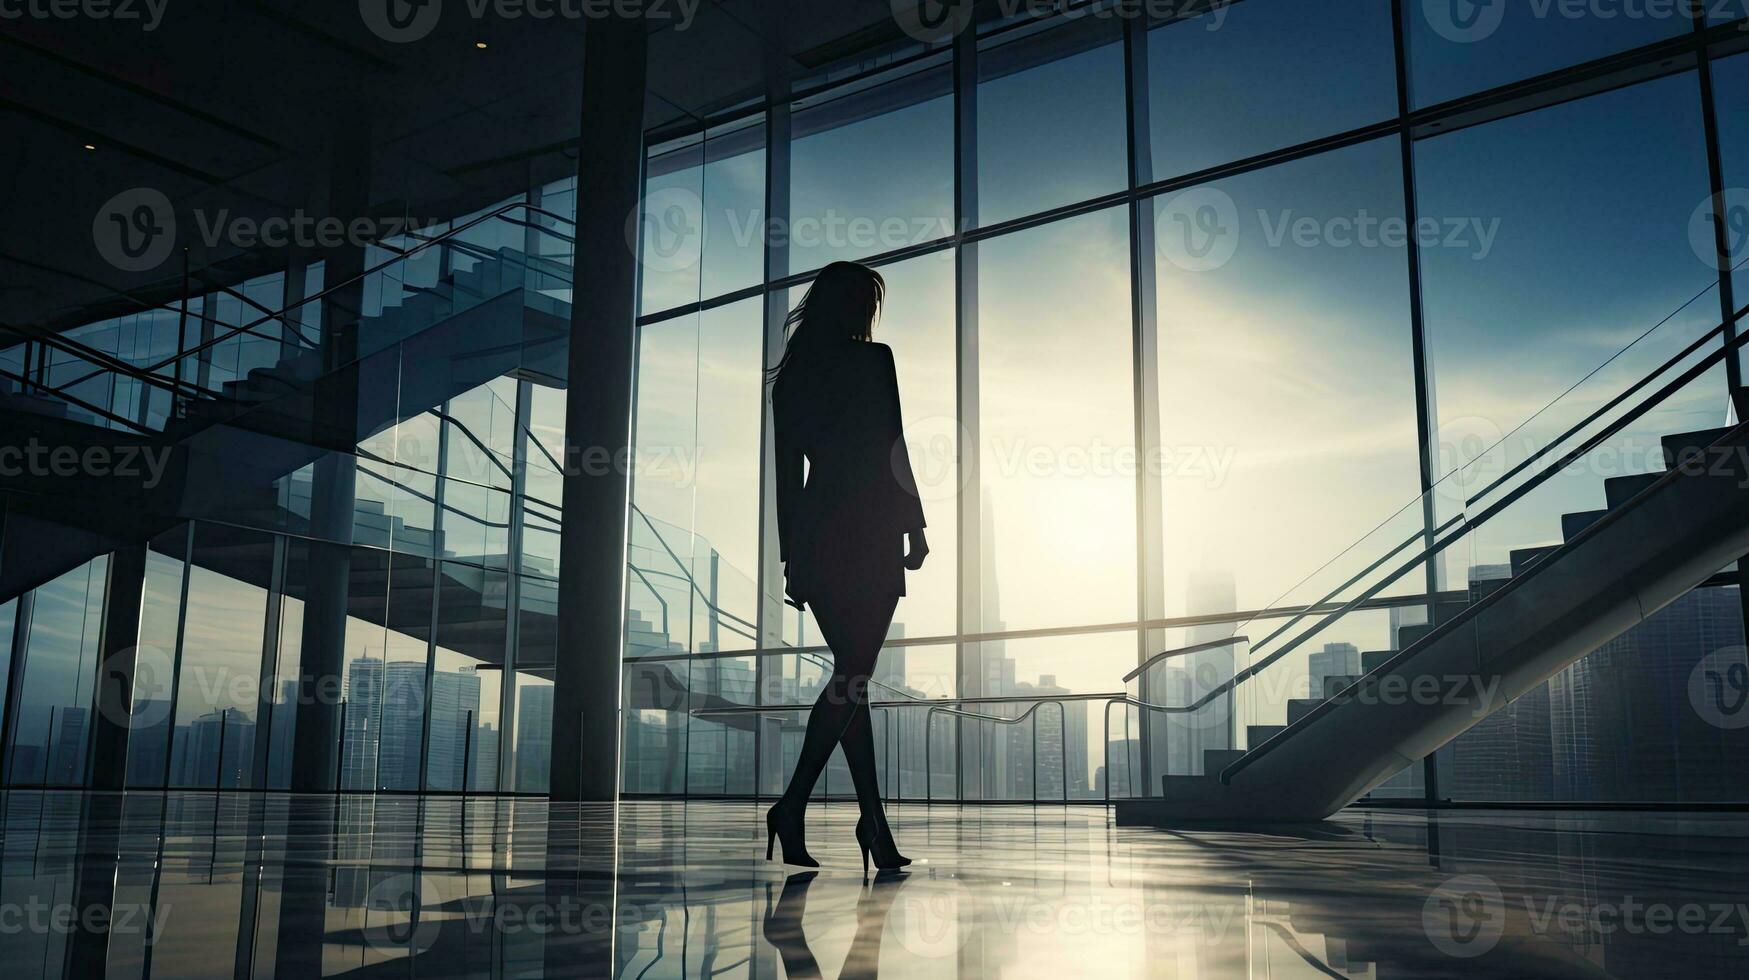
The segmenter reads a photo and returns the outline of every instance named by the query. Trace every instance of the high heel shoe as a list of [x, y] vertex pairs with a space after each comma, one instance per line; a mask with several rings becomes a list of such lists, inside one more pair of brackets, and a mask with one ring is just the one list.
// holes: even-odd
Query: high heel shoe
[[859, 818], [855, 831], [863, 859], [864, 878], [868, 877], [868, 866], [872, 855], [875, 867], [880, 870], [895, 870], [909, 865], [912, 861], [897, 851], [890, 829], [883, 814], [872, 818], [866, 814]]
[[782, 863], [804, 867], [818, 867], [819, 863], [808, 854], [804, 842], [804, 825], [800, 810], [792, 815], [787, 809], [779, 810], [784, 805], [781, 801], [767, 810], [766, 819], [768, 838], [766, 859], [771, 861], [775, 843], [782, 840]]

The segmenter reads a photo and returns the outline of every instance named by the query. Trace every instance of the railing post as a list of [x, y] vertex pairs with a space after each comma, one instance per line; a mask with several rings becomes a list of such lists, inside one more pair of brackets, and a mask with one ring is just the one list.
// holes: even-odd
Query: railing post
[[1059, 710], [1059, 737], [1062, 772], [1061, 782], [1063, 803], [1067, 803], [1069, 799], [1067, 776], [1068, 769], [1066, 708], [1061, 701], [1053, 701]]
[[474, 712], [469, 708], [466, 712], [466, 718], [464, 732], [462, 781], [460, 789], [465, 798], [469, 788], [469, 781], [471, 757], [471, 748]]
[[218, 750], [215, 777], [215, 792], [222, 787], [223, 779], [226, 735], [227, 733], [229, 708], [224, 708], [221, 712], [218, 740]]
[[1035, 705], [1034, 709], [1031, 713], [1030, 726], [1032, 749], [1032, 791], [1033, 801], [1035, 805], [1039, 802], [1039, 789], [1037, 785], [1038, 770], [1037, 765], [1037, 730], [1038, 718]]
[[932, 766], [932, 757], [931, 730], [934, 713], [934, 708], [930, 708], [926, 713], [924, 737], [925, 747], [925, 769], [926, 783], [925, 802], [933, 801], [932, 784], [933, 771]]
[[346, 699], [342, 698], [339, 704], [339, 730], [335, 752], [335, 792], [337, 796], [342, 792], [344, 780], [345, 749], [347, 736], [346, 727], [347, 705]]

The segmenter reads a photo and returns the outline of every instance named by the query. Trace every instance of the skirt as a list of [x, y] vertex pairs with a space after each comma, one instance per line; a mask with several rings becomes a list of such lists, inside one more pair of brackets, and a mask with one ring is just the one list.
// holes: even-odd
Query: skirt
[[792, 543], [786, 567], [785, 601], [799, 610], [821, 595], [842, 595], [861, 594], [897, 597], [905, 595], [903, 552], [904, 535], [885, 531], [871, 531], [839, 525], [826, 525], [816, 529], [802, 530]]

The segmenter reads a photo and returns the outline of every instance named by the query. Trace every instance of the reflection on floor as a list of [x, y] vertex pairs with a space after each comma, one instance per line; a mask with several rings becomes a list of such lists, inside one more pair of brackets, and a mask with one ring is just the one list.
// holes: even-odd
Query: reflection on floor
[[1748, 976], [1749, 965], [1749, 815], [1693, 815], [1352, 811], [1317, 827], [1172, 832], [1114, 827], [1103, 807], [897, 806], [890, 816], [901, 846], [917, 860], [910, 873], [864, 883], [852, 835], [853, 805], [815, 807], [808, 831], [821, 871], [796, 875], [764, 860], [760, 810], [751, 804], [642, 802], [578, 808], [526, 800], [175, 793], [116, 795], [7, 792], [0, 866], [0, 959], [9, 975], [159, 977], [764, 977], [1343, 977]]

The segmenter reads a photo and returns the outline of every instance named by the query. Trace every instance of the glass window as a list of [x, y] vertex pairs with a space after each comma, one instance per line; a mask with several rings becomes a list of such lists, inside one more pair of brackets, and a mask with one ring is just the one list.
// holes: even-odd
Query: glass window
[[641, 313], [654, 313], [758, 283], [764, 275], [765, 223], [765, 158], [763, 117], [754, 117], [711, 132], [708, 139], [695, 136], [652, 149], [648, 164], [639, 221], [642, 274]]
[[189, 567], [188, 600], [178, 672], [171, 744], [169, 786], [245, 788], [253, 786], [254, 743], [268, 588], [272, 576], [273, 544], [270, 536], [204, 523], [195, 528], [193, 557]]
[[978, 321], [981, 464], [981, 632], [1129, 621], [1136, 617], [1135, 475], [1133, 467], [1134, 423], [1127, 209], [1119, 206], [978, 244]]
[[[1739, 309], [1749, 301], [1749, 224], [1749, 54], [1715, 60], [1712, 65], [1718, 133], [1725, 191], [1723, 202], [1726, 222], [1726, 264], [1732, 271], [1733, 299]], [[1691, 219], [1691, 235], [1697, 238], [1703, 253], [1717, 248], [1707, 240], [1713, 232], [1712, 218], [1709, 211]]]
[[[1502, 219], [1498, 242], [1487, 257], [1466, 257], [1440, 249], [1423, 251], [1425, 309], [1439, 432], [1439, 473], [1475, 460], [1456, 488], [1471, 493], [1622, 391], [1716, 324], [1720, 310], [1710, 229], [1707, 169], [1695, 78], [1690, 72], [1429, 140], [1417, 146], [1417, 181], [1423, 214], [1493, 214]], [[1735, 590], [1704, 589], [1689, 594], [1455, 740], [1440, 753], [1441, 783], [1455, 799], [1690, 799], [1725, 791], [1708, 766], [1725, 766], [1742, 751], [1697, 719], [1686, 694], [1689, 675], [1706, 655], [1741, 642], [1741, 612]], [[1514, 551], [1564, 540], [1563, 516], [1604, 509], [1606, 479], [1663, 470], [1660, 437], [1724, 425], [1728, 406], [1722, 369], [1704, 374], [1471, 535], [1467, 548], [1447, 558], [1447, 585], [1480, 596], [1513, 574]]]
[[697, 652], [754, 647], [757, 609], [755, 572], [758, 560], [760, 425], [762, 414], [762, 302], [750, 300], [645, 326], [640, 339], [636, 415], [636, 465], [629, 561], [631, 565], [630, 601], [636, 617], [627, 623], [632, 646], [660, 650], [672, 643]]
[[148, 547], [140, 625], [140, 642], [136, 650], [131, 722], [129, 729], [126, 784], [130, 787], [163, 787], [166, 781], [170, 732], [171, 698], [175, 683], [175, 660], [181, 623], [187, 529], [185, 525], [174, 529], [153, 540]]
[[1128, 178], [1123, 56], [1115, 19], [1085, 17], [1047, 26], [1015, 29], [982, 43], [978, 57], [978, 223], [988, 225], [1123, 189]]
[[290, 788], [298, 707], [306, 599], [310, 593], [309, 554], [312, 547], [335, 547], [330, 545], [314, 545], [301, 539], [287, 538], [285, 546], [287, 555], [279, 600], [279, 630], [270, 690], [266, 694], [268, 718], [265, 722], [269, 743], [264, 787], [270, 789]]
[[788, 236], [790, 272], [808, 272], [835, 260], [853, 260], [952, 235], [953, 215], [953, 109], [950, 71], [945, 65], [846, 93], [839, 91], [796, 105], [792, 118], [790, 227]]
[[559, 564], [559, 533], [562, 517], [564, 440], [566, 393], [562, 390], [532, 383], [528, 388], [530, 407], [526, 457], [522, 567], [523, 571], [552, 578], [557, 576]]
[[371, 791], [378, 786], [378, 760], [385, 688], [385, 629], [382, 621], [390, 584], [388, 553], [365, 548], [353, 548], [350, 555], [341, 690], [342, 744], [340, 748], [340, 783], [341, 789]]
[[[1418, 209], [1423, 220], [1493, 224], [1498, 230], [1485, 248], [1433, 247], [1421, 251], [1425, 323], [1437, 433], [1436, 479], [1471, 463], [1441, 500], [1448, 509], [1560, 434], [1718, 323], [1717, 277], [1710, 250], [1691, 243], [1691, 219], [1710, 197], [1695, 75], [1688, 73], [1425, 140], [1416, 146]], [[1661, 436], [1723, 425], [1726, 402], [1722, 369], [1701, 378], [1623, 431], [1611, 442], [1611, 472], [1576, 466], [1552, 479], [1476, 533], [1475, 554], [1449, 559], [1481, 566], [1510, 564], [1510, 549], [1561, 541], [1560, 515], [1604, 507], [1602, 478], [1662, 469]], [[1472, 577], [1454, 567], [1451, 587], [1465, 588]]]
[[[1021, 699], [1007, 704], [978, 705], [976, 712], [1018, 719], [1037, 703], [1041, 704], [1028, 719], [1015, 724], [971, 720], [960, 726], [959, 738], [968, 798], [1000, 800], [1092, 798], [1104, 763], [1102, 701], [1070, 700], [1048, 703], [1034, 700], [1110, 691], [1135, 660], [1137, 637], [1133, 630], [1104, 633], [983, 642], [967, 645], [965, 684], [986, 697], [1014, 696]], [[936, 728], [953, 727], [938, 717]]]
[[518, 600], [519, 620], [512, 702], [513, 740], [502, 790], [526, 793], [543, 793], [548, 791], [552, 747], [553, 675], [557, 654], [557, 592], [555, 583], [532, 577], [522, 577]]
[[931, 552], [922, 570], [906, 573], [906, 596], [900, 600], [889, 636], [895, 638], [952, 635], [957, 627], [959, 448], [957, 362], [955, 332], [955, 262], [951, 251], [943, 251], [880, 268], [887, 285], [885, 306], [873, 337], [892, 347], [897, 370], [908, 450], [923, 506]]
[[0, 731], [7, 721], [4, 714], [7, 698], [18, 607], [18, 601], [14, 598], [0, 604]]
[[1414, 107], [1429, 106], [1661, 40], [1690, 30], [1692, 5], [1685, 3], [1607, 4], [1479, 2], [1475, 0], [1404, 0], [1411, 91]]
[[1173, 177], [1393, 118], [1397, 112], [1391, 0], [1352, 0], [1323, 4], [1291, 0], [1253, 0], [1215, 5], [1209, 12], [1155, 27], [1147, 37], [1153, 179]]
[[1161, 454], [1148, 470], [1163, 486], [1166, 616], [1186, 616], [1262, 608], [1420, 494], [1406, 242], [1398, 143], [1387, 138], [1158, 198], [1151, 204], [1155, 223]]
[[413, 791], [420, 788], [425, 726], [427, 721], [427, 676], [435, 590], [436, 563], [418, 557], [391, 554], [379, 728], [381, 735], [377, 751], [377, 789]]
[[26, 643], [17, 718], [14, 724], [7, 781], [11, 785], [79, 786], [85, 783], [92, 689], [96, 663], [108, 561], [104, 555], [36, 589]]
[[427, 787], [432, 790], [497, 790], [500, 695], [506, 638], [509, 578], [506, 574], [447, 562], [441, 568], [437, 638], [430, 696], [430, 731], [427, 761]]

